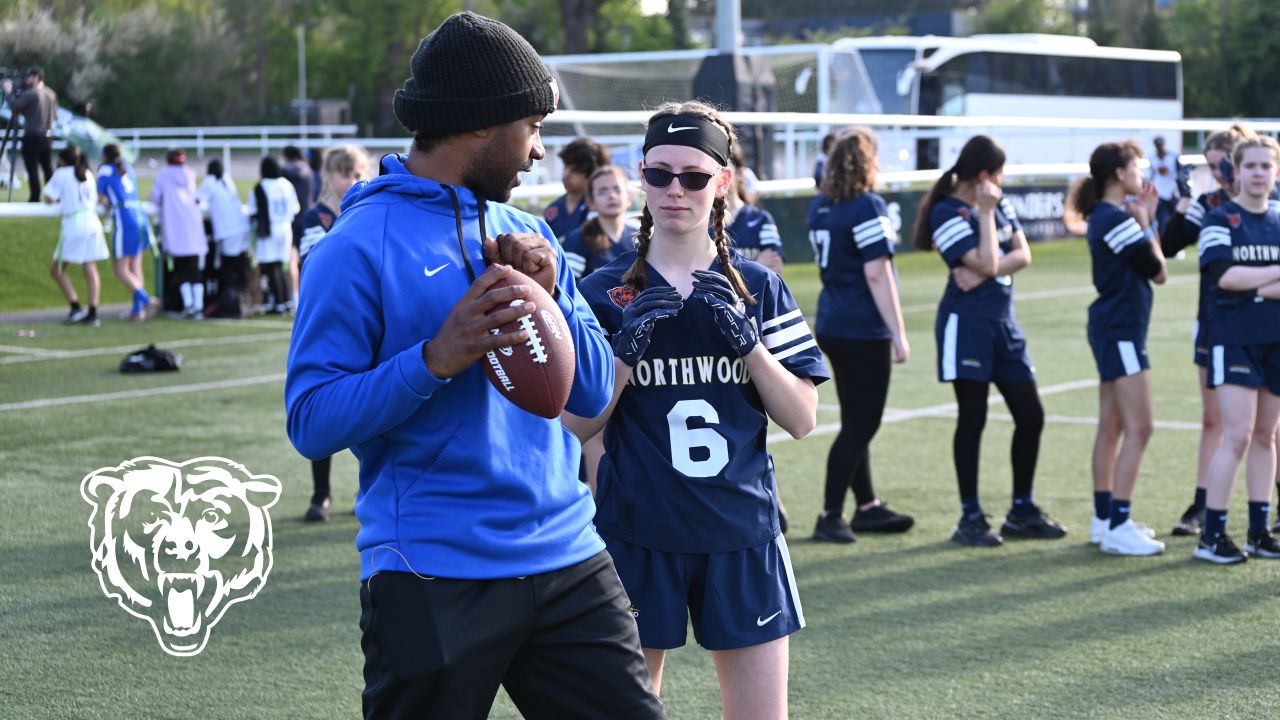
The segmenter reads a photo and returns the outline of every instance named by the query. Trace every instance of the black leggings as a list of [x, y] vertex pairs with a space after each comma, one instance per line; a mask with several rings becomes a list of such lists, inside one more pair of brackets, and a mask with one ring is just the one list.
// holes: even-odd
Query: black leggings
[[[1015, 424], [1012, 440], [1013, 492], [1016, 497], [1031, 494], [1044, 422], [1044, 414], [1035, 381], [1021, 383], [995, 383], [1009, 408]], [[965, 380], [955, 380], [953, 386], [959, 409], [953, 444], [954, 461], [961, 498], [978, 498], [978, 477], [981, 439], [987, 416], [989, 383]]]
[[202, 280], [200, 273], [199, 256], [174, 256], [173, 260], [174, 274], [179, 283], [200, 283]]
[[332, 455], [319, 460], [315, 460], [311, 462], [313, 482], [313, 490], [312, 503], [319, 503], [330, 496], [330, 478]]
[[818, 340], [819, 346], [827, 356], [834, 373], [841, 414], [841, 429], [833, 443], [828, 457], [824, 496], [824, 511], [842, 512], [846, 491], [852, 487], [856, 505], [868, 504], [876, 499], [870, 471], [869, 444], [880, 426], [890, 381], [892, 344], [890, 340], [854, 340], [820, 336]]
[[259, 264], [260, 273], [267, 278], [268, 290], [272, 300], [268, 303], [264, 296], [264, 303], [277, 307], [286, 303], [289, 299], [286, 288], [286, 283], [281, 262], [268, 262]]

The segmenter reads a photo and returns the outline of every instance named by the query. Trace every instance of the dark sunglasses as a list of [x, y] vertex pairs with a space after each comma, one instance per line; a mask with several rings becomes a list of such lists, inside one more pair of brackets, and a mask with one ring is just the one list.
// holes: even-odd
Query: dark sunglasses
[[648, 185], [658, 188], [664, 188], [669, 186], [674, 178], [678, 178], [681, 186], [687, 190], [694, 191], [703, 190], [717, 173], [712, 174], [694, 171], [689, 171], [678, 173], [673, 173], [665, 169], [645, 167], [642, 171], [645, 180]]

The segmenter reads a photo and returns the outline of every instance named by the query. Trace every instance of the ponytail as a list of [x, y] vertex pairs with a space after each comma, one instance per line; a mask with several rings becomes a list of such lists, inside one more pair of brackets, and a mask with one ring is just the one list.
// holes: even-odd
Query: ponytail
[[646, 259], [652, 235], [653, 219], [647, 204], [643, 207], [640, 226], [636, 234], [636, 258], [622, 279], [624, 284], [632, 286], [638, 291], [642, 291], [647, 288], [647, 268]]
[[68, 145], [58, 152], [60, 164], [72, 168], [77, 181], [83, 183], [88, 179], [89, 164], [87, 159], [79, 149], [72, 145]]
[[1123, 169], [1135, 160], [1143, 156], [1141, 149], [1134, 140], [1122, 142], [1101, 144], [1093, 152], [1089, 159], [1090, 175], [1082, 180], [1069, 194], [1071, 207], [1087, 218], [1105, 194], [1109, 183], [1117, 182], [1116, 172]]
[[937, 202], [951, 194], [956, 184], [956, 171], [954, 167], [944, 172], [930, 189], [921, 203], [917, 212], [913, 234], [913, 243], [916, 249], [923, 251], [931, 251], [934, 247], [930, 215]]
[[1075, 183], [1074, 187], [1070, 188], [1068, 192], [1068, 205], [1083, 217], [1087, 218], [1101, 199], [1103, 191], [1102, 186], [1091, 176], [1086, 176]]
[[935, 204], [953, 192], [959, 183], [974, 180], [984, 172], [993, 174], [1004, 168], [1006, 153], [995, 140], [985, 135], [976, 135], [968, 140], [962, 148], [954, 165], [939, 178], [927, 194], [918, 211], [914, 231], [914, 244], [917, 249], [929, 251], [934, 247], [930, 217]]
[[118, 144], [110, 143], [103, 147], [103, 156], [104, 164], [112, 165], [118, 175], [122, 176], [126, 174], [125, 166], [120, 147]]

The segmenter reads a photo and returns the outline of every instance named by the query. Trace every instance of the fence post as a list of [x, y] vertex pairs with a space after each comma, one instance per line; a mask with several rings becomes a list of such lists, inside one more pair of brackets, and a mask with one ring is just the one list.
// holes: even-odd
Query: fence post
[[196, 143], [197, 157], [203, 158], [205, 153], [204, 144], [204, 133], [203, 128], [198, 128], [196, 136]]
[[265, 156], [269, 154], [269, 146], [268, 142], [269, 130], [264, 126], [261, 132], [262, 148], [261, 154]]

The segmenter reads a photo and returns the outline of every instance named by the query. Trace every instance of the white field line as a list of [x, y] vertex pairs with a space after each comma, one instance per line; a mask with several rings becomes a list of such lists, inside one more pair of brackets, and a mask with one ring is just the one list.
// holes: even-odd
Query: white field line
[[[127, 353], [139, 348], [140, 342], [129, 345], [104, 348], [94, 348], [79, 350], [58, 350], [0, 345], [0, 351], [30, 353], [9, 357], [0, 357], [0, 364], [7, 364], [56, 359], [78, 358]], [[180, 339], [158, 343], [166, 349], [174, 348], [246, 343], [267, 340], [288, 339], [292, 333], [289, 329], [280, 332], [210, 338]]]
[[147, 388], [91, 395], [86, 395], [39, 399], [27, 401], [0, 404], [0, 412], [34, 409], [68, 405], [92, 403], [150, 397], [162, 395], [187, 393], [236, 388], [285, 381], [285, 373], [271, 375], [153, 388]]
[[[1045, 418], [1046, 423], [1092, 426], [1097, 426], [1097, 417], [1083, 417], [1048, 415]], [[1188, 431], [1201, 431], [1202, 424], [1179, 421], [1165, 421], [1157, 420], [1152, 424], [1157, 429]], [[988, 414], [989, 419], [1012, 422], [1012, 415], [1004, 414]]]
[[[1095, 294], [1097, 289], [1090, 285], [1049, 290], [1024, 292], [1020, 291], [1015, 292], [1015, 304], [1027, 301]], [[902, 307], [903, 314], [937, 311], [938, 301], [933, 303], [912, 305]], [[1178, 275], [1167, 280], [1165, 287], [1171, 286], [1184, 285], [1199, 281], [1199, 275]]]

